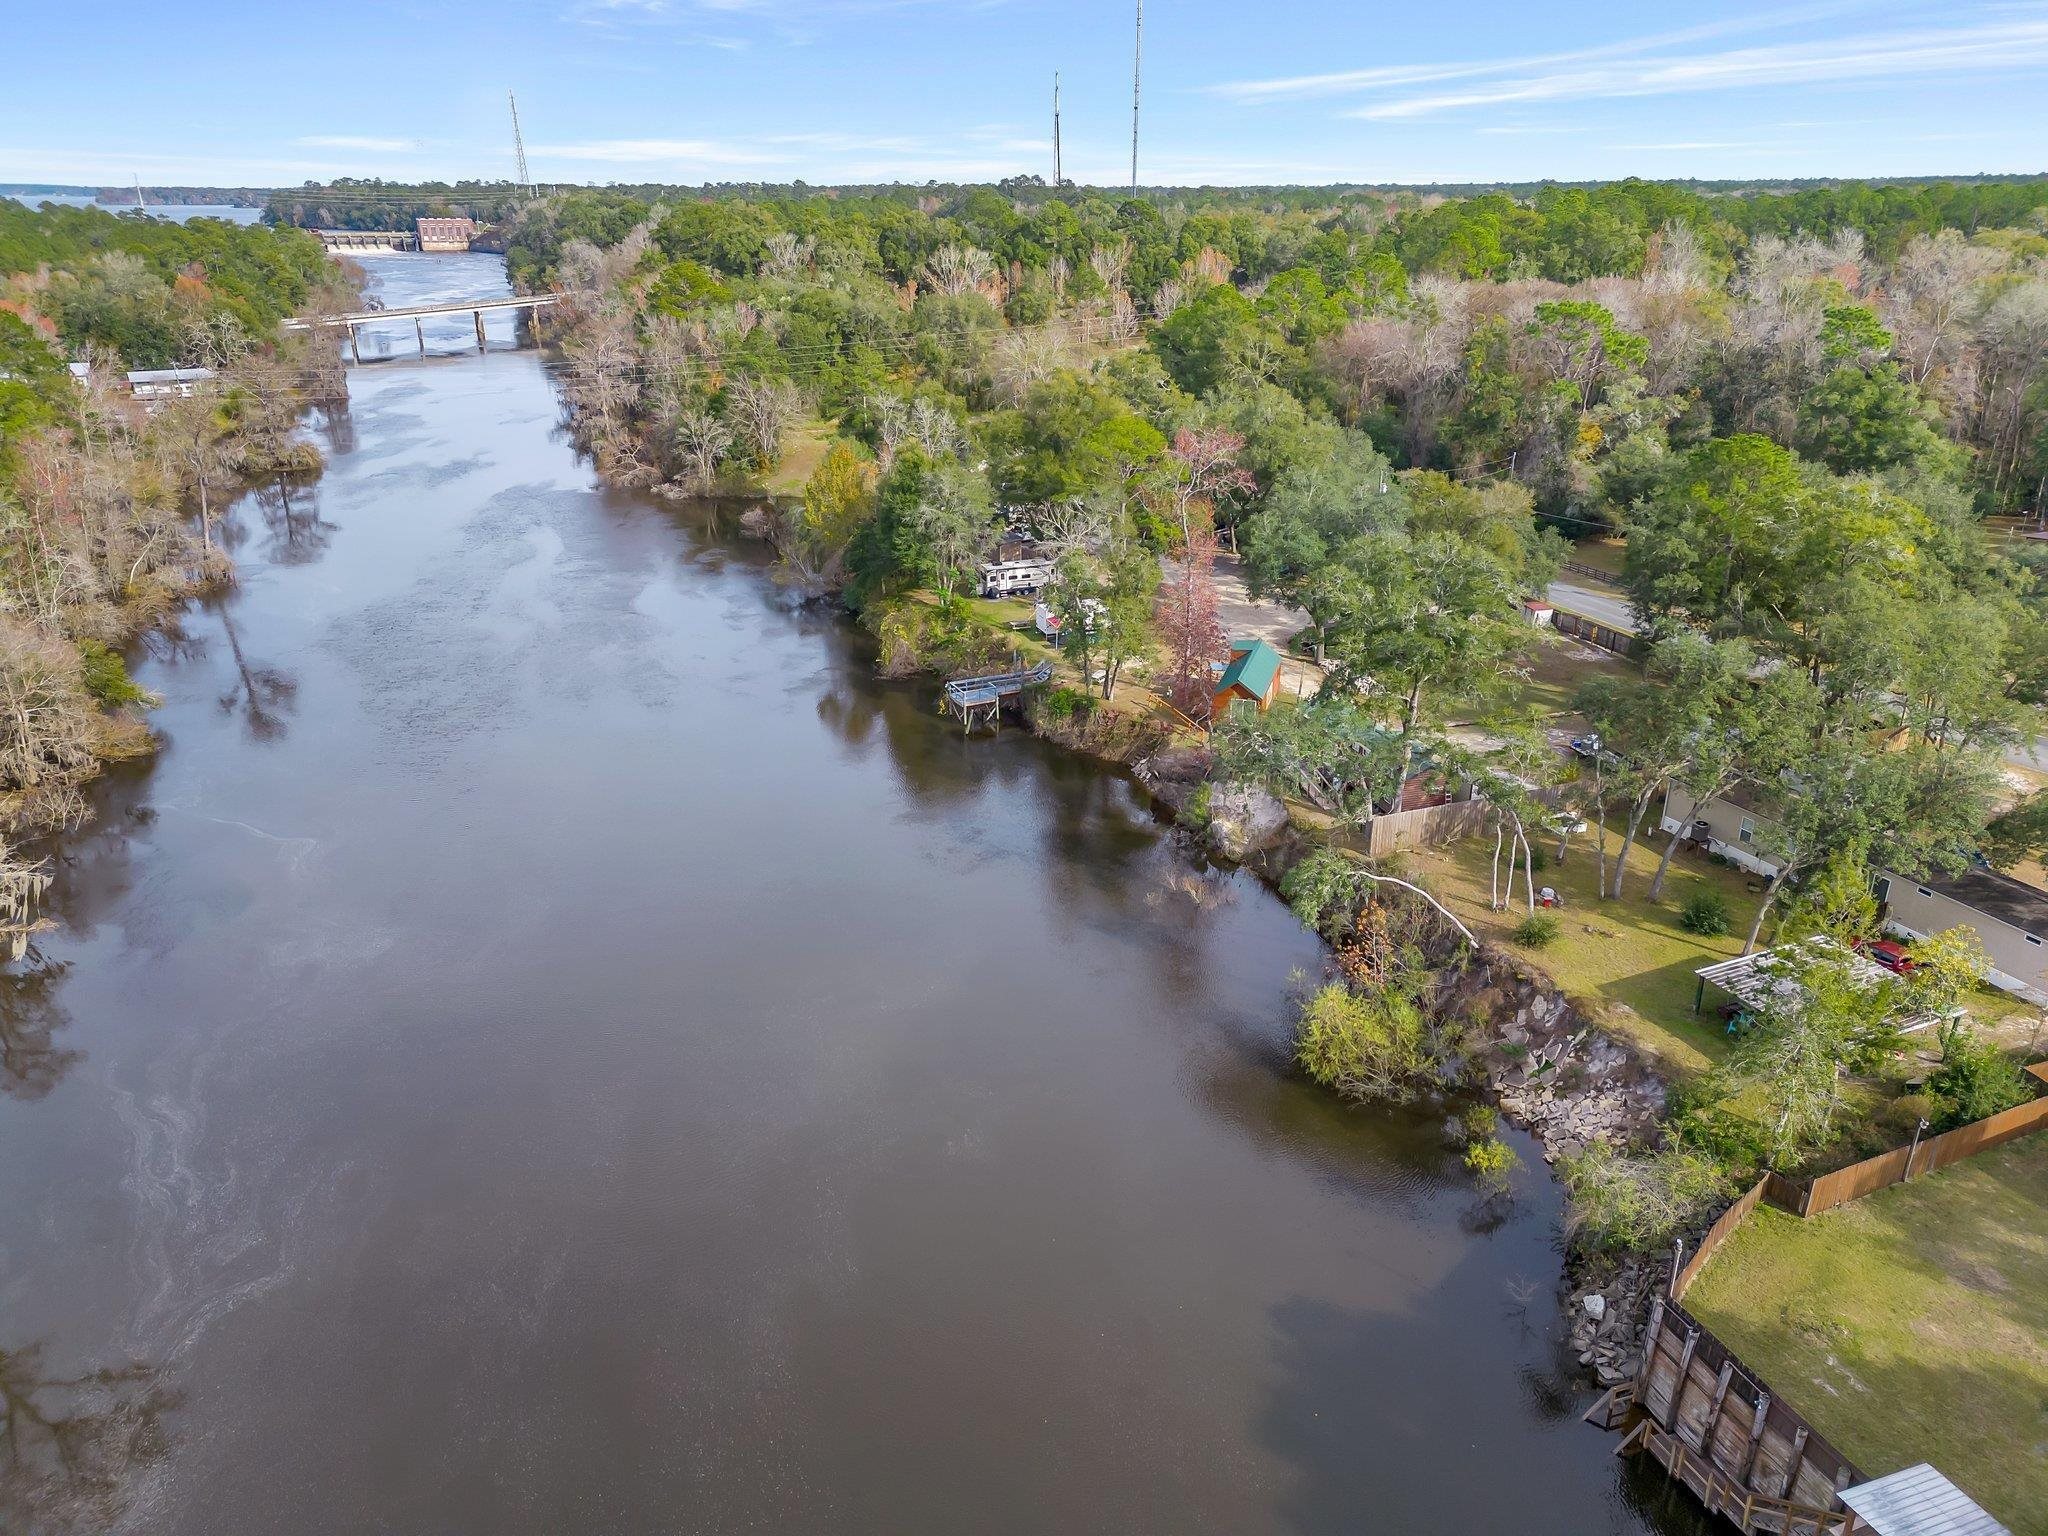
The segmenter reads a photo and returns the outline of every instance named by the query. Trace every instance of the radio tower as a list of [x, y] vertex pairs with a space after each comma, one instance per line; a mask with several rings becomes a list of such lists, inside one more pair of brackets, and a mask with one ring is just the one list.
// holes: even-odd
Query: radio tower
[[1142, 32], [1143, 0], [1136, 0], [1136, 26], [1134, 45], [1133, 114], [1131, 192], [1136, 195], [1138, 187], [1139, 114], [1142, 58]]
[[1055, 191], [1063, 185], [1060, 102], [1060, 76], [1056, 70], [1053, 91], [1053, 146], [1055, 162]]
[[532, 193], [528, 165], [516, 105], [516, 95], [508, 91], [512, 128], [514, 140], [517, 182], [522, 193], [530, 199]]

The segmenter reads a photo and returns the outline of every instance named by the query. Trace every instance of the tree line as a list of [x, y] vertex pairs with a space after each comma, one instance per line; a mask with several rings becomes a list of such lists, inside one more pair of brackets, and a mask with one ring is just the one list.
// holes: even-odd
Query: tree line
[[[143, 634], [174, 628], [186, 599], [232, 577], [216, 528], [230, 492], [256, 478], [288, 486], [319, 470], [319, 454], [294, 431], [306, 403], [346, 397], [337, 351], [327, 340], [278, 340], [277, 321], [293, 312], [347, 309], [359, 282], [305, 234], [202, 219], [179, 225], [86, 209], [28, 209], [0, 201], [0, 938], [23, 945], [46, 875], [13, 846], [18, 839], [78, 824], [89, 813], [84, 789], [106, 759], [148, 750], [147, 695], [129, 678], [123, 654]], [[211, 368], [212, 386], [148, 411], [123, 388], [126, 369], [168, 366]]]

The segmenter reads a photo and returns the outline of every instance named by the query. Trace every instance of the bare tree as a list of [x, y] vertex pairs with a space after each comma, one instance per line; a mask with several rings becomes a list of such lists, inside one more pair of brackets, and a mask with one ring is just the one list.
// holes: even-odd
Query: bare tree
[[995, 260], [988, 253], [970, 245], [949, 244], [939, 248], [927, 259], [921, 271], [923, 282], [934, 291], [953, 298], [977, 290], [992, 282], [996, 274]]
[[998, 393], [1007, 403], [1016, 404], [1036, 384], [1054, 375], [1067, 366], [1069, 359], [1065, 333], [1051, 327], [1026, 327], [1006, 331], [998, 339], [992, 364], [993, 382]]
[[85, 818], [83, 787], [98, 771], [99, 713], [83, 686], [78, 649], [57, 635], [43, 633], [13, 620], [0, 619], [0, 795], [12, 801], [15, 824], [41, 830], [76, 825]]
[[676, 456], [687, 466], [693, 486], [700, 491], [708, 490], [715, 480], [719, 462], [732, 445], [733, 435], [731, 428], [721, 419], [704, 410], [688, 410], [677, 414], [670, 428], [669, 439]]
[[765, 470], [780, 458], [782, 441], [787, 429], [802, 411], [802, 401], [794, 387], [784, 380], [741, 377], [728, 382], [725, 393], [736, 421], [740, 438], [748, 444], [758, 465]]
[[813, 236], [779, 232], [768, 237], [766, 244], [766, 254], [761, 266], [761, 275], [766, 278], [790, 278], [811, 265], [815, 255], [816, 241]]
[[1968, 337], [1968, 320], [1979, 304], [1982, 285], [2006, 266], [2006, 256], [2000, 251], [1971, 246], [1957, 230], [1945, 229], [1932, 235], [1917, 235], [1902, 252], [1883, 291], [1883, 311], [1897, 338], [1897, 354], [1903, 370], [1917, 383], [1926, 384], [1937, 374], [1954, 366]]
[[1132, 254], [1131, 241], [1121, 236], [1117, 240], [1094, 247], [1090, 252], [1089, 265], [1107, 292], [1114, 294], [1125, 290], [1128, 269]]
[[906, 419], [906, 431], [927, 458], [935, 462], [960, 455], [966, 448], [966, 436], [960, 422], [949, 410], [924, 396], [910, 402]]

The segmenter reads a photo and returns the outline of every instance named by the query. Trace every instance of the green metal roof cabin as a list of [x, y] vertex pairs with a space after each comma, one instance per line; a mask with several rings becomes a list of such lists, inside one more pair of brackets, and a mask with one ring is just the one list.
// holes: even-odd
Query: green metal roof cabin
[[1269, 708], [1277, 691], [1281, 669], [1281, 657], [1277, 650], [1263, 639], [1252, 638], [1231, 641], [1232, 659], [1223, 671], [1212, 693], [1211, 719], [1219, 718], [1238, 702], [1249, 701], [1262, 711]]

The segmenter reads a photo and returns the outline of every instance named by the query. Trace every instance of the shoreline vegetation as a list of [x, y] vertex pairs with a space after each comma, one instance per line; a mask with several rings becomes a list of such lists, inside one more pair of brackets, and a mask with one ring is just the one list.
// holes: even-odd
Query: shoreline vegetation
[[[339, 355], [306, 333], [281, 339], [277, 323], [288, 315], [347, 309], [360, 292], [360, 270], [335, 262], [304, 232], [204, 219], [178, 225], [83, 208], [32, 208], [0, 199], [0, 939], [19, 960], [39, 927], [38, 907], [50, 880], [47, 863], [24, 850], [34, 839], [80, 826], [90, 813], [84, 789], [106, 763], [155, 749], [145, 716], [152, 699], [128, 677], [127, 658], [136, 646], [176, 636], [187, 601], [233, 582], [234, 564], [216, 536], [220, 511], [242, 490], [269, 484], [285, 499], [322, 471], [320, 452], [297, 431], [305, 409], [347, 400]], [[128, 369], [206, 369], [190, 392], [139, 401], [125, 385]]]
[[[2048, 186], [1860, 185], [1721, 198], [1647, 182], [1435, 201], [1401, 193], [1184, 191], [1132, 199], [1021, 182], [997, 188], [569, 192], [520, 211], [506, 239], [516, 284], [574, 295], [558, 337], [569, 426], [606, 481], [681, 499], [748, 487], [767, 498], [745, 521], [807, 598], [840, 602], [875, 637], [884, 674], [955, 676], [1039, 659], [1022, 604], [969, 597], [979, 563], [1026, 539], [1057, 568], [1046, 598], [1071, 640], [1026, 719], [1051, 739], [1122, 762], [1209, 845], [1261, 872], [1332, 945], [1331, 971], [1302, 995], [1297, 1058], [1308, 1075], [1355, 1100], [1448, 1103], [1477, 1086], [1536, 1134], [1571, 1196], [1571, 1274], [1605, 1301], [1580, 1360], [1607, 1382], [1626, 1375], [1663, 1259], [1761, 1170], [1805, 1171], [1900, 1140], [1917, 1118], [1952, 1125], [2025, 1092], [2015, 1061], [1964, 1022], [1907, 1052], [1900, 1023], [1974, 998], [1986, 960], [1962, 930], [1936, 937], [1915, 974], [1870, 990], [1821, 957], [1790, 967], [1785, 995], [1711, 1048], [1649, 1049], [1543, 975], [1565, 920], [1616, 946], [1646, 906], [1659, 932], [1760, 944], [1875, 936], [1874, 870], [1921, 878], [2037, 859], [2048, 840], [2048, 799], [2003, 772], [2002, 752], [2039, 734], [2048, 693], [2048, 553], [1993, 519], [2039, 512], [2048, 456]], [[1218, 547], [1240, 554], [1250, 592], [1306, 616], [1290, 648], [1324, 679], [1316, 697], [1208, 721], [1210, 681], [1228, 646], [1211, 570]], [[1446, 901], [1429, 859], [1361, 852], [1374, 818], [1475, 786], [1491, 871], [1483, 910], [1514, 928], [1484, 945]], [[1687, 870], [1654, 814], [1673, 789], [1697, 801], [1744, 792], [1778, 807], [1766, 850], [1788, 871], [1751, 901]], [[1644, 655], [1563, 670], [1525, 608], [1590, 538], [1643, 623]], [[1457, 1121], [1474, 1177], [1504, 1188], [1511, 1156], [1482, 1112]], [[1564, 857], [1594, 865], [1590, 910], [1540, 907], [1541, 873]], [[1602, 738], [1588, 755], [1561, 750], [1573, 730]]]

